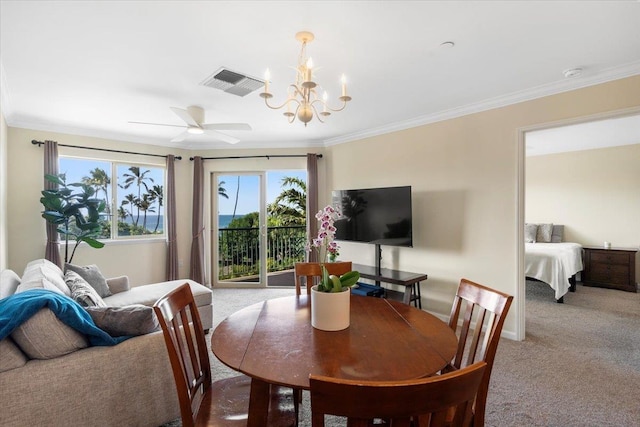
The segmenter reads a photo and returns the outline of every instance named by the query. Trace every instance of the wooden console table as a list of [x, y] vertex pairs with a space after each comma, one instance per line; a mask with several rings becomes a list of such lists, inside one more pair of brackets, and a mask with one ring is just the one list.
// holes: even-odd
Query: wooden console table
[[421, 299], [420, 282], [428, 280], [427, 274], [400, 271], [382, 268], [378, 272], [376, 267], [357, 264], [353, 264], [352, 268], [360, 273], [360, 277], [384, 283], [402, 286], [405, 286], [405, 292], [400, 292], [389, 289], [385, 289], [385, 298], [400, 300], [406, 304], [413, 302], [415, 307], [422, 309]]

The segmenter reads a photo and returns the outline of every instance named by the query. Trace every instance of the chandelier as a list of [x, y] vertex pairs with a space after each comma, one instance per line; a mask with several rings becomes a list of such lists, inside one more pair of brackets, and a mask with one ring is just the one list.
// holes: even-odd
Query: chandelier
[[313, 63], [311, 58], [306, 58], [306, 45], [313, 40], [314, 36], [311, 32], [301, 31], [296, 34], [296, 38], [302, 45], [296, 69], [296, 81], [288, 87], [286, 100], [280, 106], [270, 105], [269, 100], [274, 96], [269, 91], [270, 72], [266, 69], [264, 91], [259, 95], [264, 98], [266, 106], [272, 109], [280, 109], [286, 107], [287, 111], [283, 113], [291, 124], [296, 117], [306, 125], [314, 116], [322, 123], [331, 113], [343, 110], [352, 98], [347, 95], [346, 80], [344, 74], [341, 79], [342, 93], [338, 99], [342, 102], [342, 106], [335, 108], [329, 107], [327, 103], [328, 95], [324, 90], [322, 98], [318, 97], [317, 89], [318, 85], [313, 80]]

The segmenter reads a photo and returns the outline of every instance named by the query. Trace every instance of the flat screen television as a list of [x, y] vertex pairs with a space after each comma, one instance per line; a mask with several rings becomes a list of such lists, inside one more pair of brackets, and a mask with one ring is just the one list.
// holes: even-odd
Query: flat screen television
[[412, 247], [413, 243], [412, 238], [412, 205], [411, 186], [342, 190], [332, 191], [332, 204], [340, 209], [343, 217], [335, 222], [337, 240], [369, 243], [382, 245]]

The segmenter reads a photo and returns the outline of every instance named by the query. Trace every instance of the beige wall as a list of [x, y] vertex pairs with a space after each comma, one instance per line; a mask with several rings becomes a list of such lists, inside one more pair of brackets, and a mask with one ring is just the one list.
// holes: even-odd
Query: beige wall
[[[640, 75], [629, 78], [424, 126], [334, 146], [327, 148], [320, 165], [322, 173], [326, 173], [320, 204], [327, 203], [332, 189], [412, 184], [414, 196], [414, 248], [396, 249], [387, 247], [383, 249], [383, 266], [428, 273], [429, 279], [423, 286], [423, 297], [426, 308], [447, 317], [456, 286], [462, 276], [518, 296], [520, 278], [518, 274], [518, 241], [521, 231], [518, 226], [518, 132], [526, 127], [631, 107], [640, 105]], [[195, 153], [98, 139], [20, 129], [9, 128], [8, 139], [9, 177], [9, 267], [20, 271], [30, 259], [44, 256], [44, 222], [40, 216], [39, 193], [42, 183], [42, 149], [31, 145], [31, 139], [54, 139], [61, 143], [103, 146], [134, 151], [181, 154], [185, 157], [176, 167], [178, 189], [179, 255], [184, 261], [181, 276], [187, 276], [190, 240], [191, 163], [187, 158], [196, 154], [210, 156], [229, 155], [234, 152], [224, 150]], [[79, 255], [78, 263], [99, 262], [106, 275], [129, 274], [138, 282], [161, 280], [164, 274], [164, 247], [160, 244], [131, 244], [84, 252]], [[373, 246], [345, 243], [340, 258], [366, 263], [373, 263]], [[261, 169], [262, 164], [241, 160], [205, 162], [207, 171], [228, 169], [241, 170]], [[516, 336], [515, 307], [505, 325], [505, 335]], [[237, 151], [242, 154], [271, 154], [273, 150]]]
[[7, 207], [7, 128], [4, 116], [0, 110], [0, 272], [8, 266], [7, 251], [7, 234], [8, 230]]
[[[567, 153], [528, 157], [526, 163], [526, 222], [548, 222], [565, 225], [565, 240], [587, 245], [602, 246], [604, 241], [610, 241], [614, 247], [627, 247], [640, 248], [640, 144]], [[640, 279], [640, 256], [636, 256], [638, 267], [636, 274]]]
[[[633, 77], [415, 128], [330, 147], [328, 157], [330, 168], [327, 179], [328, 190], [393, 185], [412, 185], [414, 198], [414, 247], [409, 249], [383, 248], [383, 266], [429, 274], [429, 279], [421, 289], [426, 308], [447, 316], [460, 277], [465, 277], [519, 297], [522, 279], [518, 273], [520, 231], [518, 225], [518, 133], [527, 127], [627, 108], [640, 105], [640, 76]], [[374, 261], [373, 247], [360, 244], [344, 245], [340, 257], [367, 264]], [[506, 335], [516, 336], [520, 310], [515, 302], [504, 327]]]

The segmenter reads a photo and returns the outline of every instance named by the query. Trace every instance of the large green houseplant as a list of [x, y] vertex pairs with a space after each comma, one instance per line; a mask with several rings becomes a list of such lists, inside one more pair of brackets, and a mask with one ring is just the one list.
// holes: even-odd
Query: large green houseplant
[[[58, 189], [43, 190], [40, 201], [43, 206], [42, 216], [47, 222], [57, 225], [57, 231], [63, 236], [65, 243], [65, 252], [64, 259], [65, 263], [71, 263], [77, 247], [83, 242], [94, 248], [102, 248], [105, 244], [95, 239], [101, 233], [100, 214], [105, 211], [105, 201], [94, 197], [96, 192], [91, 186], [81, 183], [66, 183], [66, 174], [60, 174], [59, 176], [46, 174], [45, 179], [57, 185]], [[69, 256], [69, 239], [74, 239], [76, 242]]]

